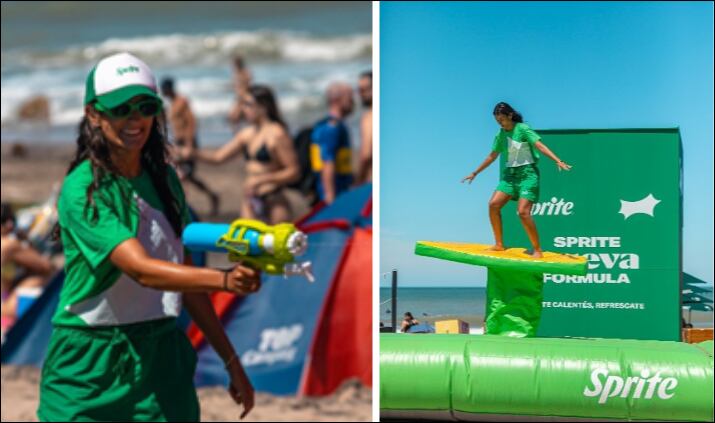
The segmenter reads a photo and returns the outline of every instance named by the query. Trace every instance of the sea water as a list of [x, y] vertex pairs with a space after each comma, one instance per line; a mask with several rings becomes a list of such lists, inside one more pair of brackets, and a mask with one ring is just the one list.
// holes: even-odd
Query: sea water
[[[129, 6], [123, 2], [94, 3], [72, 2], [2, 2], [2, 88], [1, 117], [3, 142], [30, 142], [73, 143], [83, 111], [82, 104], [86, 75], [98, 60], [114, 53], [127, 51], [138, 56], [150, 66], [158, 79], [169, 76], [175, 78], [177, 91], [188, 98], [198, 121], [198, 136], [202, 146], [217, 146], [231, 139], [234, 130], [225, 120], [235, 98], [232, 82], [232, 57], [242, 55], [253, 75], [253, 82], [272, 86], [292, 134], [327, 114], [323, 92], [332, 81], [343, 81], [355, 86], [361, 72], [371, 69], [372, 43], [371, 2], [303, 2], [275, 5], [252, 2], [138, 2]], [[48, 125], [27, 124], [17, 121], [17, 109], [22, 103], [37, 95], [48, 97], [50, 106], [50, 121]], [[357, 142], [358, 112], [347, 121]]]

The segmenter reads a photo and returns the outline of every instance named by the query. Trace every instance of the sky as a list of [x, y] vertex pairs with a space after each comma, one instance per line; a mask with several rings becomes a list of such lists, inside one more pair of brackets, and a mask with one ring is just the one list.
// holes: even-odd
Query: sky
[[486, 205], [498, 181], [498, 161], [478, 176], [472, 185], [460, 184], [461, 179], [479, 166], [489, 152], [498, 127], [491, 113], [495, 104], [503, 100], [513, 105], [533, 128], [554, 129], [597, 128], [680, 128], [683, 145], [684, 207], [683, 270], [713, 284], [713, 2], [605, 3], [536, 2], [522, 3], [387, 3], [380, 4], [380, 256], [381, 286], [389, 286], [389, 270], [398, 269], [401, 286], [485, 286], [486, 272], [482, 269], [414, 256], [414, 245], [417, 240], [472, 240], [476, 243], [494, 242]]

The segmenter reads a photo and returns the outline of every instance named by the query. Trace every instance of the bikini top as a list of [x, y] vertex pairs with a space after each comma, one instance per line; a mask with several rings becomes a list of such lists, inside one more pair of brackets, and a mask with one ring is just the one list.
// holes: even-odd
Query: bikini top
[[251, 157], [251, 156], [246, 145], [243, 146], [243, 152], [244, 158], [248, 161], [255, 160], [264, 163], [269, 163], [272, 159], [270, 154], [267, 148], [265, 142], [258, 150], [255, 155], [256, 156]]

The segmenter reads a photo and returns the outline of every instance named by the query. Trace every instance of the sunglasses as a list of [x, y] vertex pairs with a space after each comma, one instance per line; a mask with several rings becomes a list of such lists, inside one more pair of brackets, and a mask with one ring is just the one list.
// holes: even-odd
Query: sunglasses
[[95, 108], [99, 111], [107, 115], [112, 118], [125, 118], [131, 115], [136, 110], [144, 117], [150, 117], [158, 115], [162, 109], [162, 103], [155, 99], [147, 99], [134, 103], [124, 103], [112, 108], [106, 108], [99, 103], [95, 103]]

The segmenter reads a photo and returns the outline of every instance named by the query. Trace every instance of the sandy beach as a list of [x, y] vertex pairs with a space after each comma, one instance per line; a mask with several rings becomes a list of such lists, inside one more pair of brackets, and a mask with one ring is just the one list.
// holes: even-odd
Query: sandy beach
[[[12, 143], [2, 143], [1, 148], [1, 169], [2, 201], [25, 205], [44, 201], [50, 193], [53, 183], [61, 181], [74, 152], [74, 145], [62, 145], [23, 144], [24, 156], [18, 157], [11, 155]], [[255, 408], [245, 421], [370, 421], [372, 417], [371, 389], [347, 380], [333, 395], [320, 398], [279, 397], [263, 393], [257, 393]], [[39, 369], [2, 366], [2, 421], [38, 421], [35, 414], [38, 400]], [[243, 169], [239, 160], [233, 160], [221, 166], [198, 165], [197, 175], [221, 195], [221, 213], [210, 220], [228, 222], [238, 217], [240, 198], [240, 185]], [[203, 421], [237, 421], [241, 412], [222, 387], [199, 389]], [[207, 215], [210, 206], [207, 197], [193, 187], [185, 187], [188, 201], [202, 217]], [[228, 263], [223, 254], [209, 254], [209, 266], [221, 266]], [[301, 215], [309, 209], [298, 195], [291, 195], [292, 204]]]
[[[255, 407], [244, 421], [370, 421], [372, 417], [371, 398], [371, 390], [351, 381], [347, 381], [332, 395], [320, 398], [279, 397], [261, 393], [256, 394]], [[2, 366], [2, 406], [1, 421], [37, 421], [36, 411], [38, 403], [39, 369], [27, 367]], [[222, 387], [200, 388], [198, 392], [201, 408], [201, 421], [239, 421], [241, 409], [233, 402]]]

